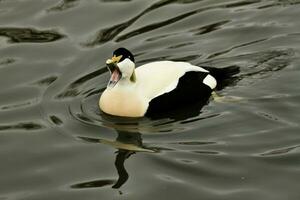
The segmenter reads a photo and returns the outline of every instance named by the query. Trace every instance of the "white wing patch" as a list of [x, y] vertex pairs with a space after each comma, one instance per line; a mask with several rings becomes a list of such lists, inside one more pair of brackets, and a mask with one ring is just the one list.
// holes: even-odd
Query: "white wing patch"
[[215, 88], [217, 84], [216, 79], [212, 76], [208, 74], [203, 80], [203, 83], [210, 87], [212, 89], [214, 89]]
[[[139, 92], [145, 97], [148, 98], [149, 102], [154, 98], [163, 94], [171, 91], [176, 88], [180, 77], [181, 77], [187, 72], [191, 71], [208, 72], [208, 71], [200, 67], [189, 64], [191, 63], [184, 62], [162, 61], [157, 61], [159, 62], [154, 62], [147, 64], [141, 66], [136, 69], [138, 88]], [[216, 85], [216, 81], [213, 77], [209, 75], [204, 83], [204, 80], [203, 83], [207, 85], [213, 89]]]

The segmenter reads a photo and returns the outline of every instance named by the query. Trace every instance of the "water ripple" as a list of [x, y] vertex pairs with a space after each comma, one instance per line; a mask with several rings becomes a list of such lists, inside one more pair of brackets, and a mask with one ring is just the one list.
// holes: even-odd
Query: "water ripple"
[[64, 11], [74, 7], [78, 5], [77, 4], [79, 0], [63, 0], [56, 5], [46, 10], [49, 12], [54, 11]]
[[[223, 4], [200, 8], [177, 16], [160, 22], [158, 22], [142, 27], [118, 37], [116, 40], [118, 42], [131, 38], [137, 35], [151, 31], [171, 24], [176, 23], [186, 18], [204, 11], [207, 11], [212, 9], [223, 8], [230, 8], [243, 6], [253, 4], [260, 2], [261, 1], [255, 1], [241, 1], [240, 2]], [[152, 11], [172, 3], [191, 3], [195, 1], [184, 1], [161, 0], [147, 8], [139, 14], [127, 21], [99, 31], [96, 37], [93, 41], [86, 44], [86, 46], [93, 46], [105, 43], [113, 39], [117, 36], [124, 30], [135, 22], [140, 18], [146, 14]]]
[[223, 26], [224, 25], [230, 22], [230, 20], [221, 20], [223, 21], [216, 22], [206, 25], [202, 26], [199, 28], [193, 29], [189, 31], [192, 32], [196, 35], [201, 35], [213, 32], [214, 31], [221, 29]]
[[[230, 60], [234, 60], [238, 63], [247, 63], [247, 68], [241, 67], [241, 73], [237, 75], [239, 81], [242, 80], [255, 79], [264, 78], [268, 76], [271, 76], [274, 72], [279, 71], [283, 69], [289, 65], [295, 53], [293, 49], [283, 49], [281, 50], [274, 50], [244, 54], [229, 57], [217, 58], [212, 59], [198, 64], [201, 65], [205, 65], [210, 64], [208, 65], [216, 66], [220, 64], [218, 63], [230, 62]], [[210, 58], [216, 57], [216, 54], [211, 54]], [[254, 42], [260, 42], [260, 40]], [[219, 53], [219, 55], [221, 54], [223, 53]], [[251, 44], [252, 43], [246, 43]], [[245, 45], [247, 44], [242, 44]]]
[[32, 101], [27, 101], [29, 102], [22, 101], [22, 102], [14, 104], [6, 105], [0, 107], [0, 110], [4, 110], [2, 111], [9, 110], [13, 110], [19, 108], [26, 107], [30, 105], [32, 105]]
[[[141, 199], [161, 198], [162, 193], [166, 199], [196, 199], [200, 196], [206, 199], [283, 199], [287, 196], [298, 197], [298, 178], [299, 132], [299, 51], [298, 1], [280, 0], [264, 1], [260, 0], [236, 0], [228, 1], [166, 0], [148, 1], [106, 0], [84, 1], [76, 0], [38, 1], [0, 1], [1, 7], [0, 21], [5, 27], [0, 28], [1, 46], [0, 66], [1, 70], [0, 127], [1, 186], [2, 196], [9, 199], [55, 199], [59, 196], [64, 199], [110, 199], [117, 194], [122, 198]], [[195, 65], [213, 69], [236, 65], [239, 69], [234, 78], [230, 78], [217, 92], [224, 97], [238, 96], [237, 100], [223, 102], [213, 99], [157, 116], [133, 119], [110, 116], [100, 110], [98, 104], [99, 98], [106, 86], [109, 73], [104, 65], [106, 58], [119, 45], [133, 50], [138, 65], [157, 60], [173, 60], [188, 61]], [[77, 45], [82, 38], [91, 49]], [[183, 193], [173, 193], [178, 190]]]
[[278, 149], [268, 151], [259, 155], [263, 156], [278, 156], [287, 154], [292, 151], [300, 147], [300, 145], [296, 145], [296, 146], [289, 147]]
[[8, 58], [0, 60], [0, 69], [1, 67], [2, 66], [6, 66], [16, 62], [17, 61], [13, 58]]
[[51, 76], [44, 78], [36, 82], [36, 84], [40, 85], [41, 86], [48, 86], [54, 82], [58, 77], [56, 76]]
[[[145, 26], [130, 32], [120, 36], [116, 39], [116, 42], [119, 42], [147, 32], [152, 31], [159, 28], [178, 22], [196, 14], [198, 14], [202, 12], [214, 9], [225, 7], [229, 8], [233, 7], [237, 7], [246, 5], [253, 4], [258, 2], [260, 1], [241, 1], [241, 2], [225, 4], [224, 5], [220, 5], [205, 7], [191, 11], [185, 13], [169, 19], [159, 22], [153, 23], [149, 25]], [[209, 31], [208, 27], [206, 27], [207, 29], [207, 31]], [[223, 23], [228, 23], [226, 22], [220, 22]], [[218, 24], [214, 26], [216, 27]], [[219, 26], [222, 25], [221, 23]]]
[[52, 115], [51, 117], [50, 115], [50, 120], [56, 125], [58, 126], [63, 124], [62, 118], [61, 120], [59, 117]]
[[[103, 67], [101, 68], [78, 78], [74, 81], [69, 84], [61, 93], [57, 95], [57, 98], [64, 98], [75, 97], [80, 94], [80, 90], [79, 87], [83, 85], [85, 83], [92, 80], [92, 79], [96, 78], [100, 75], [108, 71], [106, 67]], [[86, 96], [88, 96], [92, 95], [88, 92], [88, 95]], [[83, 94], [86, 94], [87, 92], [86, 90]], [[93, 91], [95, 90], [93, 89], [92, 89]], [[97, 89], [96, 91], [98, 91]]]
[[164, 26], [172, 24], [184, 19], [197, 13], [197, 11], [193, 11], [175, 17], [170, 19], [155, 23], [142, 27], [136, 30], [130, 32], [126, 34], [119, 36], [116, 40], [116, 42], [119, 42], [133, 37], [147, 32], [152, 31], [159, 28], [164, 27]]
[[269, 39], [270, 38], [264, 38], [260, 39], [252, 41], [237, 45], [222, 51], [214, 53], [208, 56], [207, 59], [211, 59], [225, 54], [230, 52], [235, 49], [242, 47], [244, 47], [258, 43], [263, 42]]
[[295, 5], [300, 4], [300, 1], [295, 0], [293, 1], [275, 0], [277, 1], [272, 1], [269, 3], [265, 5], [257, 7], [259, 8], [257, 9], [265, 9], [275, 7], [280, 7], [284, 6]]
[[37, 130], [45, 128], [46, 127], [42, 124], [41, 124], [34, 122], [19, 122], [21, 123], [13, 124], [3, 124], [1, 125], [0, 123], [0, 133], [1, 131], [14, 130], [25, 130], [29, 131], [33, 130]]
[[10, 39], [9, 42], [14, 43], [43, 43], [56, 41], [61, 39], [65, 37], [65, 36], [55, 31], [42, 31], [31, 28], [23, 28], [5, 27], [0, 27], [0, 36], [2, 36], [6, 37]]
[[93, 188], [98, 188], [103, 187], [114, 184], [117, 181], [109, 179], [105, 179], [103, 180], [96, 180], [90, 181], [79, 183], [72, 185], [71, 184], [71, 188], [76, 189]]
[[86, 45], [88, 46], [92, 46], [104, 43], [111, 40], [117, 36], [120, 33], [144, 15], [148, 13], [149, 12], [164, 6], [169, 4], [172, 3], [172, 0], [162, 0], [158, 2], [153, 4], [149, 7], [144, 10], [139, 14], [132, 18], [127, 21], [120, 24], [115, 25], [111, 27], [100, 30], [97, 35], [95, 39], [91, 42]]

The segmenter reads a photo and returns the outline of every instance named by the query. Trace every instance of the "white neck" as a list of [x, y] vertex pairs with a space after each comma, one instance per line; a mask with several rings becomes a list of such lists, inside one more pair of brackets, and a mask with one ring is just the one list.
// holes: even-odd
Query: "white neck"
[[131, 79], [125, 78], [121, 78], [117, 83], [116, 85], [112, 87], [108, 87], [108, 89], [113, 90], [131, 90], [135, 88], [136, 88], [136, 83], [131, 81], [129, 80]]
[[122, 77], [119, 82], [122, 84], [135, 85], [135, 82], [131, 80], [130, 81], [130, 76], [125, 76], [127, 77]]

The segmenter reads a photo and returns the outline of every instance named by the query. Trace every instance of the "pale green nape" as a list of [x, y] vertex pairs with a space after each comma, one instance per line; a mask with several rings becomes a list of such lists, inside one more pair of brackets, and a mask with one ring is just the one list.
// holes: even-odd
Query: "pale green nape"
[[136, 77], [135, 70], [134, 70], [130, 78], [130, 81], [134, 83], [136, 82]]

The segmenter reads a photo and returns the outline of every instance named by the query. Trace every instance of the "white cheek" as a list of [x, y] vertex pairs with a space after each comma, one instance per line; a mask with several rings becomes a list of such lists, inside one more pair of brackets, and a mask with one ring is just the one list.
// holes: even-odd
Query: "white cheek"
[[122, 77], [127, 77], [131, 76], [132, 73], [134, 68], [134, 63], [129, 59], [127, 58], [122, 61], [123, 62], [118, 63], [118, 66], [120, 70], [122, 73]]

